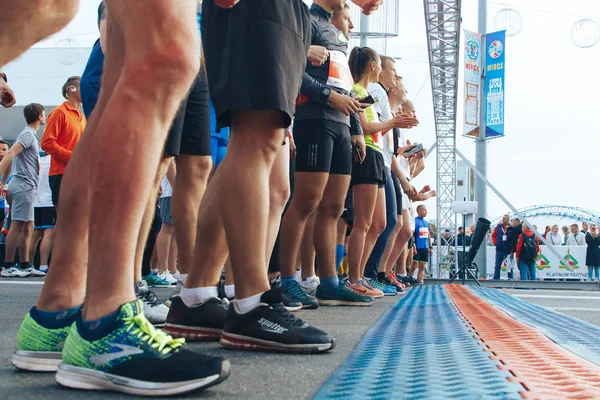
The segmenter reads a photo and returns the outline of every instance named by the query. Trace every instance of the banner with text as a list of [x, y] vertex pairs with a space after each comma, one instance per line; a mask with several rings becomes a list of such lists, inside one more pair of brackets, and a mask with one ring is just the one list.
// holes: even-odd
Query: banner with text
[[481, 79], [482, 57], [481, 53], [482, 43], [482, 36], [478, 33], [469, 31], [465, 31], [465, 46], [464, 67], [465, 81], [464, 96], [465, 100], [464, 105], [464, 121], [463, 136], [474, 138], [478, 138], [480, 134], [479, 126], [480, 116], [480, 89]]
[[485, 119], [486, 123], [485, 132], [486, 139], [489, 139], [504, 136], [504, 116], [505, 106], [504, 102], [505, 98], [504, 92], [505, 70], [505, 31], [490, 33], [485, 36], [485, 41], [487, 48], [485, 54], [486, 61], [485, 66]]

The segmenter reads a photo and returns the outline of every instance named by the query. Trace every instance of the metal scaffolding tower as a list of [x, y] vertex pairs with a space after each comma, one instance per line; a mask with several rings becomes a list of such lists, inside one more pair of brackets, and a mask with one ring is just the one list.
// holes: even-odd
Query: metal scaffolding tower
[[459, 59], [459, 49], [461, 17], [461, 0], [424, 0], [424, 5], [431, 77], [431, 81], [436, 128], [437, 160], [437, 254], [438, 276], [442, 267], [454, 269], [456, 253], [454, 240], [446, 240], [442, 234], [447, 228], [451, 233], [451, 238], [456, 232], [456, 215], [453, 211], [452, 204], [456, 199], [456, 157], [455, 153]]

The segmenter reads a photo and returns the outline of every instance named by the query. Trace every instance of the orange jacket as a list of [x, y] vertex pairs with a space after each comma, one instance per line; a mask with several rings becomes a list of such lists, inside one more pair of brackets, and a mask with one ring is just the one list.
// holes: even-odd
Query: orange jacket
[[49, 176], [62, 175], [77, 143], [86, 126], [86, 121], [82, 112], [70, 106], [68, 102], [64, 102], [53, 110], [48, 116], [44, 133], [42, 138], [41, 145], [42, 150], [51, 155], [51, 164]]

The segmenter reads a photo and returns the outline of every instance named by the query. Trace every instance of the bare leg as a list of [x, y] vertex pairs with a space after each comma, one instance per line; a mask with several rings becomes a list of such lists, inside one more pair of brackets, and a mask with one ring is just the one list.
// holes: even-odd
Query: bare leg
[[343, 212], [345, 198], [347, 194], [351, 177], [348, 175], [343, 175], [331, 174], [329, 178], [323, 197], [317, 208], [314, 231], [314, 241], [319, 269], [319, 276], [324, 278], [336, 276], [335, 253], [337, 234], [337, 224], [339, 219]]
[[269, 205], [269, 217], [267, 234], [266, 261], [265, 265], [268, 266], [280, 228], [283, 211], [290, 197], [290, 185], [289, 181], [290, 161], [290, 152], [287, 140], [285, 145], [281, 146], [270, 174], [269, 181], [270, 192]]
[[309, 217], [316, 209], [323, 196], [329, 177], [329, 173], [320, 173], [296, 172], [294, 176], [295, 180], [295, 188], [294, 197], [283, 219], [281, 234], [281, 272], [282, 276], [294, 276], [296, 268], [296, 262], [304, 233], [306, 228], [306, 224]]
[[31, 263], [34, 260], [28, 259], [30, 251], [31, 238], [33, 231], [33, 225], [34, 227], [33, 221], [24, 223], [20, 234], [18, 246], [20, 260], [21, 262], [28, 261]]
[[361, 276], [364, 276], [364, 271], [368, 260], [379, 236], [385, 229], [386, 223], [386, 215], [385, 192], [384, 188], [379, 188], [377, 191], [377, 195], [372, 223], [365, 238], [365, 242], [361, 262]]
[[[122, 30], [122, 38], [127, 49], [126, 62], [120, 77], [118, 87], [104, 111], [105, 115], [98, 124], [92, 147], [96, 150], [91, 159], [90, 179], [92, 184], [89, 230], [89, 275], [84, 312], [84, 319], [92, 320], [113, 312], [124, 303], [134, 300], [134, 262], [137, 242], [145, 208], [153, 190], [153, 182], [158, 169], [167, 132], [181, 102], [199, 71], [199, 60], [189, 49], [198, 46], [195, 20], [196, 1], [152, 2], [153, 13], [144, 13], [118, 0], [106, 0], [109, 15]], [[145, 25], [152, 25], [155, 30], [154, 35], [148, 37]], [[128, 160], [126, 175], [120, 167], [121, 160]], [[109, 24], [109, 44], [118, 37], [112, 36]], [[102, 279], [106, 276], [119, 276], [118, 280]], [[126, 112], [127, 118], [113, 118]], [[161, 35], [161, 29], [168, 30], [169, 34]], [[114, 143], [117, 139], [120, 145], [115, 148]], [[180, 18], [189, 13], [190, 18]]]
[[176, 273], [177, 271], [178, 246], [177, 243], [176, 239], [174, 234], [171, 236], [169, 252], [168, 263], [168, 271], [171, 273]]
[[[32, 264], [35, 257], [35, 253], [37, 249], [37, 246], [39, 242], [44, 236], [45, 232], [49, 231], [51, 230], [35, 229], [32, 235], [30, 249], [28, 257], [28, 259]], [[45, 263], [42, 257], [40, 257], [40, 261], [41, 265], [44, 265]]]
[[348, 248], [348, 258], [350, 270], [349, 275], [349, 281], [353, 284], [357, 283], [362, 277], [363, 269], [362, 264], [363, 254], [367, 233], [369, 232], [373, 219], [378, 193], [378, 189], [377, 185], [371, 185], [361, 184], [353, 187], [353, 199], [355, 210], [355, 218], [352, 232], [349, 239]]
[[397, 215], [397, 221], [396, 225], [389, 238], [387, 243], [379, 265], [378, 272], [383, 272], [387, 276], [391, 271], [392, 267], [388, 268], [388, 261], [393, 250], [395, 246], [397, 236], [401, 229], [403, 225], [403, 219], [401, 215]]
[[18, 246], [22, 231], [26, 223], [21, 221], [15, 221], [11, 221], [11, 225], [6, 238], [5, 249], [5, 262], [14, 261], [16, 251]]
[[[0, 0], [0, 45], [0, 67], [5, 65], [19, 56], [33, 45], [64, 28], [76, 16], [79, 0], [30, 0], [26, 4], [21, 0]], [[35, 29], [30, 28], [35, 25]]]
[[316, 212], [313, 212], [307, 219], [302, 240], [299, 254], [301, 270], [301, 278], [307, 278], [315, 275], [315, 259], [316, 255], [314, 234], [316, 218]]
[[230, 257], [229, 259], [229, 256], [226, 261], [224, 269], [225, 269], [225, 283], [226, 285], [230, 285], [234, 284], [233, 274]]
[[410, 217], [408, 209], [404, 209], [402, 212], [402, 223], [398, 223], [400, 230], [393, 245], [393, 249], [385, 265], [386, 271], [391, 271], [396, 263], [396, 273], [401, 275], [406, 274], [406, 261], [407, 253], [405, 252], [406, 246], [412, 235]]
[[208, 179], [212, 166], [212, 160], [211, 156], [204, 156], [186, 155], [182, 154], [176, 158], [177, 172], [171, 203], [172, 203], [172, 216], [175, 226], [175, 237], [177, 242], [179, 258], [178, 261], [178, 268], [181, 273], [187, 274], [191, 268], [193, 260], [194, 245], [196, 240], [196, 235], [198, 216], [198, 212], [207, 184]]
[[45, 229], [43, 232], [43, 236], [42, 241], [40, 247], [40, 265], [48, 265], [52, 242], [54, 234], [54, 229]]
[[175, 229], [173, 224], [163, 222], [162, 226], [157, 238], [156, 245], [157, 253], [158, 269], [160, 274], [167, 271], [169, 262], [169, 255], [171, 247], [171, 243], [173, 235]]

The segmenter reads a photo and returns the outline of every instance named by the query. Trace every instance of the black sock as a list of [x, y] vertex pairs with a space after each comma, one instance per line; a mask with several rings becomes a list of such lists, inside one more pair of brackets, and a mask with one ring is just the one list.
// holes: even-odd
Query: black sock
[[30, 264], [29, 261], [23, 261], [25, 262], [20, 262], [19, 264], [19, 268], [23, 270], [28, 269]]
[[8, 269], [14, 266], [15, 262], [14, 260], [12, 261], [5, 261], [4, 264], [4, 268], [7, 269]]
[[380, 281], [384, 280], [386, 277], [385, 272], [378, 272], [377, 275], [377, 280]]

